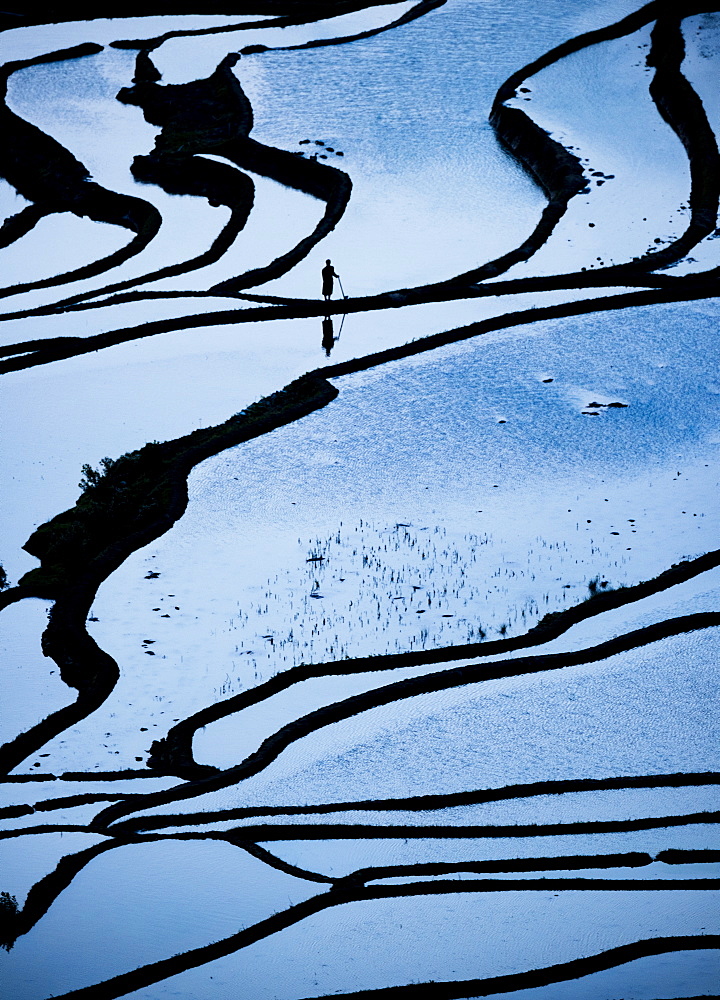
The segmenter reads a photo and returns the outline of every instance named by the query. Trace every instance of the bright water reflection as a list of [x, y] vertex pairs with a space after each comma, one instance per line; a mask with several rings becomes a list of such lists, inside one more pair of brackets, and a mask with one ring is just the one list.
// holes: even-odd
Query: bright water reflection
[[[37, 1000], [80, 988], [83, 996], [216, 997], [287, 1000], [399, 986], [414, 993], [445, 981], [453, 994], [552, 997], [694, 997], [717, 981], [717, 544], [717, 285], [676, 276], [717, 266], [710, 129], [717, 128], [715, 14], [687, 18], [685, 59], [672, 69], [682, 38], [649, 22], [548, 64], [508, 101], [534, 139], [513, 158], [486, 119], [502, 79], [560, 43], [640, 9], [630, 0], [376, 4], [286, 27], [219, 15], [122, 18], [23, 28], [0, 35], [4, 59], [25, 59], [91, 40], [104, 51], [26, 67], [10, 76], [8, 106], [73, 154], [133, 215], [89, 220], [82, 185], [52, 201], [52, 155], [24, 161], [45, 218], [12, 243], [28, 213], [3, 230], [6, 285], [51, 277], [129, 245], [138, 252], [96, 273], [6, 296], [2, 336], [7, 528], [0, 557], [12, 584], [38, 561], [20, 547], [37, 524], [74, 505], [81, 465], [215, 426], [199, 453], [178, 451], [175, 479], [161, 463], [118, 463], [51, 537], [41, 570], [3, 611], [6, 655], [0, 828], [0, 972], [14, 999]], [[601, 270], [655, 248], [666, 252], [688, 223], [688, 178], [699, 135], [704, 143], [703, 227], [698, 246], [667, 274]], [[549, 203], [554, 153], [533, 122], [579, 157], [590, 189], [556, 205], [552, 231], [534, 230]], [[479, 286], [431, 287], [521, 246], [509, 277], [580, 273], [546, 283], [500, 285], [498, 297], [476, 298]], [[678, 96], [695, 86], [708, 120], [683, 106], [683, 143], [649, 82], [663, 77], [644, 62], [651, 46]], [[188, 181], [218, 177], [254, 198], [247, 223], [221, 247], [239, 203]], [[228, 105], [242, 118], [238, 83], [253, 105], [254, 132], [214, 145]], [[163, 119], [152, 100], [179, 97], [161, 130], [115, 96], [136, 78], [134, 92], [149, 118]], [[344, 280], [324, 317], [318, 272], [329, 255]], [[273, 424], [253, 410], [230, 425], [259, 436], [229, 439], [226, 420], [264, 396]], [[212, 285], [254, 270], [248, 299]], [[325, 393], [316, 412], [287, 410], [310, 387]], [[137, 154], [161, 172], [148, 185], [130, 172]], [[2, 187], [3, 218], [29, 206]], [[120, 679], [97, 696], [109, 662], [116, 661]], [[313, 369], [294, 396], [272, 394]], [[542, 990], [526, 976], [556, 966]], [[200, 92], [212, 128], [197, 124]], [[530, 631], [549, 612], [554, 632]], [[585, 961], [603, 952], [611, 969]], [[224, 56], [253, 44], [237, 63]]]

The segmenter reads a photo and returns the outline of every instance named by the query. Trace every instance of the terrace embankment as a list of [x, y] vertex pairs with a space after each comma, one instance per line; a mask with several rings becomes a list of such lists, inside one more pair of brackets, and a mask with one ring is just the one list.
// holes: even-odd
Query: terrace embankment
[[70, 212], [77, 216], [126, 228], [137, 234], [127, 246], [106, 257], [69, 272], [0, 289], [0, 295], [6, 296], [28, 290], [93, 276], [120, 264], [145, 248], [158, 232], [162, 221], [157, 208], [138, 198], [113, 192], [92, 181], [88, 169], [56, 140], [11, 111], [5, 102], [9, 77], [15, 72], [41, 63], [62, 61], [95, 54], [103, 50], [101, 45], [88, 43], [27, 60], [7, 63], [0, 71], [0, 122], [5, 140], [0, 151], [0, 175], [6, 178], [16, 191], [33, 203], [6, 221], [0, 229], [0, 246], [6, 246], [25, 235], [45, 216], [61, 212]]
[[40, 597], [55, 601], [43, 639], [43, 652], [59, 665], [63, 681], [80, 691], [75, 704], [57, 712], [4, 746], [0, 759], [0, 769], [11, 770], [30, 753], [68, 725], [86, 716], [103, 702], [116, 683], [119, 671], [114, 660], [97, 646], [86, 630], [85, 622], [98, 587], [130, 554], [166, 532], [183, 513], [187, 503], [187, 477], [194, 466], [215, 453], [274, 430], [328, 404], [338, 393], [324, 378], [310, 373], [217, 426], [195, 431], [171, 442], [149, 444], [114, 461], [104, 460], [104, 475], [87, 468], [83, 492], [75, 506], [37, 528], [24, 547], [27, 551], [41, 560], [41, 565], [23, 576], [18, 586], [0, 594], [0, 608], [25, 597]]

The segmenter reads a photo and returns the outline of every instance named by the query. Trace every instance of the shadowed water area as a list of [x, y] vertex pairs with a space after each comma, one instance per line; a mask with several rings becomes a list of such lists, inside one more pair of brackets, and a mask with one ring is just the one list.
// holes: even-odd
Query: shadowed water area
[[0, 362], [3, 486], [0, 496], [0, 995], [17, 1000], [114, 997], [272, 1000], [501, 997], [516, 1000], [686, 1000], [715, 995], [720, 981], [718, 647], [720, 560], [718, 521], [720, 245], [718, 241], [720, 12], [711, 1], [562, 0], [408, 0], [397, 2], [258, 0], [233, 7], [126, 9], [85, 21], [78, 9], [0, 12]]

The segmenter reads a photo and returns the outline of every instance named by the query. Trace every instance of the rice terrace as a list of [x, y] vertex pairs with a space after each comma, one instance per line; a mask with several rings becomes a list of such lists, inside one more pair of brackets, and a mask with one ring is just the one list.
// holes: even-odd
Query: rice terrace
[[162, 2], [89, 11], [77, 5], [0, 11], [0, 450], [0, 996], [9, 1000], [312, 1000], [332, 996], [362, 1000], [693, 1000], [720, 995], [720, 531], [718, 491], [720, 436], [720, 6], [701, 0], [243, 0], [194, 6]]

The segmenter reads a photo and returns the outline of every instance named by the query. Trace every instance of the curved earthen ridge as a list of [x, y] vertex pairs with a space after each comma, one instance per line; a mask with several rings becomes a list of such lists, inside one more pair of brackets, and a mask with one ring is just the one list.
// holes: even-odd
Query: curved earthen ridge
[[[304, 377], [219, 427], [200, 431], [164, 445], [151, 445], [120, 460], [96, 497], [81, 499], [75, 508], [40, 527], [25, 547], [42, 560], [42, 567], [25, 575], [17, 587], [0, 594], [0, 608], [28, 596], [51, 598], [63, 594], [53, 612], [54, 620], [73, 620], [71, 635], [77, 630], [78, 611], [62, 611], [67, 601], [73, 602], [70, 608], [89, 609], [99, 583], [133, 551], [167, 531], [184, 510], [187, 501], [186, 477], [192, 467], [204, 458], [244, 440], [245, 426], [255, 428], [250, 437], [290, 422], [321, 405], [326, 405], [338, 392], [325, 379], [345, 375], [476, 335], [483, 330], [509, 327], [511, 318], [506, 316], [446, 334], [437, 334], [416, 342], [350, 362], [321, 369]], [[575, 315], [608, 307], [608, 301], [595, 299], [584, 303], [530, 310], [514, 315], [513, 322], [536, 321], [550, 316]], [[623, 299], [622, 305], [646, 303], [659, 300], [654, 293], [631, 293]], [[78, 597], [73, 589], [64, 589], [77, 571], [68, 568], [82, 566], [78, 583], [82, 596]], [[35, 737], [25, 736], [20, 744], [29, 753], [36, 749]], [[135, 522], [134, 506], [138, 502], [143, 510], [142, 527]], [[707, 291], [688, 290], [681, 298], [706, 297]], [[91, 556], [87, 569], [79, 556], [78, 545]], [[123, 485], [118, 492], [113, 486], [114, 478]], [[146, 491], [156, 499], [148, 506]], [[155, 511], [164, 511], [158, 519], [152, 519]], [[18, 762], [14, 748], [9, 759]], [[612, 299], [611, 307], [620, 307], [620, 302]], [[118, 502], [124, 514], [116, 516]], [[245, 414], [252, 415], [248, 425], [245, 421]], [[256, 423], [256, 414], [265, 416]], [[205, 445], [195, 446], [202, 439]]]
[[598, 592], [593, 598], [559, 612], [547, 616], [525, 634], [513, 638], [485, 641], [436, 649], [348, 659], [326, 663], [295, 666], [245, 692], [208, 706], [171, 728], [166, 737], [154, 742], [148, 766], [163, 773], [175, 774], [183, 778], [198, 778], [213, 772], [213, 768], [195, 763], [192, 750], [192, 741], [198, 729], [267, 699], [305, 680], [317, 677], [392, 670], [406, 667], [444, 663], [477, 657], [487, 658], [518, 650], [542, 645], [560, 636], [575, 624], [614, 608], [621, 607], [668, 588], [720, 563], [720, 549], [673, 567], [651, 581], [608, 592]]
[[63, 274], [0, 288], [0, 298], [37, 288], [47, 287], [97, 275], [128, 260], [146, 247], [160, 230], [161, 216], [154, 206], [137, 198], [112, 192], [93, 182], [87, 169], [57, 141], [12, 112], [5, 102], [8, 78], [13, 73], [29, 66], [92, 55], [102, 50], [102, 46], [89, 43], [20, 62], [10, 62], [0, 69], [0, 123], [5, 139], [0, 150], [0, 173], [19, 193], [33, 204], [0, 227], [0, 246], [5, 246], [23, 236], [44, 216], [60, 212], [70, 212], [78, 216], [123, 227], [137, 234], [126, 247], [104, 258]]
[[24, 575], [17, 588], [0, 593], [0, 608], [28, 596], [41, 596], [55, 601], [43, 639], [43, 651], [57, 662], [64, 680], [81, 691], [76, 705], [60, 710], [0, 749], [0, 769], [9, 771], [65, 727], [87, 716], [107, 698], [118, 678], [116, 662], [100, 649], [84, 628], [98, 585], [136, 549], [165, 533], [184, 512], [187, 502], [187, 476], [197, 463], [229, 446], [249, 440], [328, 404], [338, 393], [329, 383], [309, 375], [231, 418], [222, 426], [196, 431], [167, 445], [151, 444], [114, 462], [101, 482], [83, 494], [74, 508], [37, 529], [26, 544], [25, 549], [41, 559], [41, 568]]
[[[561, 58], [585, 47], [624, 36], [658, 17], [650, 60], [657, 68], [650, 91], [662, 115], [677, 132], [688, 153], [691, 166], [691, 220], [685, 235], [659, 251], [655, 248], [636, 260], [566, 275], [556, 287], [579, 288], [601, 285], [636, 284], [637, 276], [678, 261], [712, 229], [713, 206], [717, 214], [719, 161], [716, 143], [699, 99], [680, 71], [684, 48], [678, 19], [668, 16], [666, 4], [656, 0], [615, 24], [578, 36], [513, 74], [498, 90], [490, 117], [501, 141], [536, 179], [550, 199], [534, 232], [521, 246], [503, 256], [449, 280], [412, 289], [403, 289], [345, 303], [350, 308], [384, 308], [426, 301], [443, 301], [446, 288], [468, 295], [468, 286], [498, 276], [515, 264], [528, 259], [546, 242], [573, 196], [585, 188], [585, 180], [579, 160], [537, 126], [523, 111], [504, 105], [514, 95], [519, 85], [527, 78]], [[327, 211], [313, 234], [271, 265], [217, 284], [210, 292], [227, 296], [285, 273], [334, 227], [345, 208], [349, 194], [349, 178], [344, 191], [330, 192]], [[246, 167], [273, 176], [273, 168], [285, 173], [277, 178], [304, 191], [302, 171], [293, 183], [294, 166], [281, 151], [251, 149]], [[61, 301], [56, 308], [71, 308], [80, 302], [155, 277], [147, 276]], [[713, 7], [699, 0], [683, 16], [700, 12]], [[319, 197], [328, 197], [327, 192], [308, 191]], [[139, 55], [147, 58], [147, 44]], [[271, 160], [264, 171], [259, 164]]]
[[[701, 772], [581, 779], [549, 780], [458, 792], [429, 794], [402, 798], [344, 801], [299, 805], [263, 806], [240, 806], [233, 808], [192, 812], [152, 814], [147, 812], [147, 799], [143, 797], [115, 796], [111, 800], [128, 806], [127, 813], [131, 812], [139, 805], [143, 807], [142, 815], [123, 820], [105, 828], [104, 832], [116, 836], [167, 828], [241, 820], [254, 817], [331, 815], [343, 812], [434, 812], [444, 809], [552, 795], [562, 796], [588, 792], [660, 788], [684, 788], [720, 785], [720, 775], [716, 772]], [[48, 811], [53, 811], [55, 800], [47, 800]], [[238, 827], [238, 835], [243, 836], [244, 827]], [[457, 827], [447, 825], [448, 834]], [[307, 829], [303, 824], [295, 829]]]
[[[112, 18], [127, 18], [157, 15], [190, 15], [198, 13], [197, 4], [171, 3], [166, 0], [157, 0], [150, 4], [129, 3], [116, 7], [111, 4], [103, 8], [103, 13], [96, 13], [72, 3], [59, 6], [54, 4], [30, 5], [6, 4], [7, 10], [0, 12], [0, 31], [29, 25]], [[239, 0], [231, 5], [224, 2], [211, 2], [203, 5], [203, 13], [235, 16], [260, 15], [292, 18], [291, 23], [303, 23], [307, 20], [318, 20], [363, 8], [369, 5], [367, 0], [252, 0]], [[396, 2], [396, 0], [373, 0], [373, 6], [380, 6]]]
[[[161, 839], [222, 841], [236, 847], [279, 871], [333, 890], [332, 894], [323, 897], [329, 905], [337, 905], [338, 900], [364, 890], [366, 895], [360, 898], [387, 898], [387, 887], [367, 885], [388, 878], [433, 879], [390, 890], [393, 895], [447, 894], [455, 891], [476, 892], [501, 891], [502, 882], [489, 879], [466, 881], [464, 888], [442, 879], [442, 875], [473, 874], [479, 875], [525, 873], [531, 877], [520, 880], [508, 880], [510, 890], [532, 891], [539, 888], [566, 890], [612, 888], [624, 891], [676, 888], [708, 889], [717, 887], [717, 880], [709, 879], [684, 880], [615, 878], [611, 882], [594, 876], [550, 880], [547, 872], [594, 871], [643, 868], [655, 862], [671, 865], [694, 864], [711, 861], [718, 852], [661, 852], [655, 858], [644, 852], [616, 854], [544, 857], [451, 863], [399, 865], [358, 869], [345, 876], [333, 878], [288, 864], [258, 845], [244, 842], [231, 831], [226, 833], [181, 833], [162, 838], [152, 834], [107, 840], [61, 859], [55, 868], [31, 887], [24, 905], [15, 915], [0, 944], [10, 949], [17, 939], [31, 930], [78, 874], [100, 855], [112, 850], [134, 844], [158, 843]], [[532, 883], [541, 880], [540, 886]]]
[[[259, 773], [280, 756], [282, 752], [298, 740], [328, 726], [374, 708], [419, 695], [439, 692], [485, 681], [544, 672], [593, 662], [673, 636], [720, 625], [720, 612], [706, 612], [670, 619], [624, 634], [593, 647], [566, 653], [557, 653], [524, 657], [488, 663], [473, 663], [390, 683], [333, 703], [298, 717], [263, 740], [259, 748], [236, 765], [224, 770], [205, 768], [189, 772], [195, 780], [164, 792], [142, 796], [143, 808], [189, 798], [235, 784]], [[131, 798], [124, 803], [110, 806], [96, 817], [92, 824], [94, 830], [102, 831], [119, 817], [135, 811], [136, 801]], [[247, 703], [255, 702], [253, 689], [248, 694]]]
[[[717, 143], [701, 102], [680, 70], [685, 52], [680, 19], [715, 9], [716, 5], [699, 0], [678, 17], [675, 9], [664, 0], [653, 1], [612, 25], [582, 34], [558, 46], [514, 73], [498, 89], [489, 118], [501, 143], [535, 179], [550, 199], [535, 230], [522, 245], [502, 257], [459, 275], [442, 284], [474, 283], [497, 277], [515, 264], [530, 259], [548, 240], [572, 198], [585, 191], [587, 182], [579, 159], [542, 129], [521, 109], [507, 106], [522, 84], [539, 72], [566, 57], [585, 48], [624, 37], [657, 19], [649, 64], [657, 68], [649, 91], [660, 113], [683, 143], [691, 165], [691, 222], [685, 234], [661, 251], [654, 249], [633, 261], [593, 269], [591, 274], [603, 284], [632, 284], [634, 275], [667, 266], [681, 259], [702, 239], [713, 231], [720, 187]], [[567, 287], [589, 287], [588, 272], [584, 270], [565, 277]]]
[[[547, 879], [546, 872], [593, 871], [645, 868], [654, 862], [675, 866], [715, 862], [720, 851], [663, 851], [654, 857], [646, 852], [633, 852], [587, 855], [567, 855], [458, 862], [379, 866], [357, 869], [344, 876], [333, 877], [299, 868], [282, 860], [258, 845], [244, 840], [233, 831], [219, 832], [208, 831], [200, 834], [185, 832], [163, 837], [153, 834], [138, 835], [115, 833], [112, 838], [61, 859], [55, 868], [31, 887], [24, 905], [16, 914], [2, 944], [10, 948], [17, 939], [31, 930], [78, 874], [100, 855], [117, 848], [137, 844], [157, 843], [163, 840], [217, 840], [235, 846], [269, 866], [297, 878], [334, 889], [341, 894], [368, 887], [368, 883], [393, 878], [435, 879], [428, 885], [431, 892], [446, 892], [450, 886], [438, 876], [464, 873], [477, 875], [524, 873], [531, 877]], [[668, 888], [668, 880], [643, 878], [642, 882], [628, 878], [622, 881], [622, 888]], [[565, 879], [558, 887], [573, 889], [587, 886], [587, 878]], [[514, 881], [512, 887], [532, 888], [530, 881]], [[682, 888], [691, 887], [690, 879], [676, 882]], [[705, 888], [708, 880], [701, 880], [698, 887]], [[593, 877], [592, 886], [596, 887], [597, 877]], [[498, 884], [490, 882], [492, 889]]]
[[[273, 319], [288, 319], [350, 314], [355, 312], [396, 308], [425, 301], [446, 301], [459, 297], [466, 298], [493, 295], [495, 285], [478, 286], [477, 291], [459, 296], [448, 290], [443, 295], [414, 298], [390, 294], [374, 299], [356, 299], [322, 305], [316, 301], [294, 305], [263, 306], [221, 310], [181, 317], [158, 320], [85, 337], [56, 337], [51, 339], [26, 341], [0, 348], [0, 355], [10, 359], [0, 363], [0, 375], [62, 360], [131, 341], [174, 331], [221, 325], [249, 323]], [[497, 330], [560, 318], [666, 303], [700, 300], [717, 296], [720, 285], [720, 278], [673, 279], [635, 291], [514, 311], [428, 336], [316, 370], [326, 377], [333, 378], [362, 371], [388, 362], [410, 357]], [[558, 285], [553, 278], [545, 282], [527, 278], [527, 284], [512, 290], [530, 290], [538, 285], [554, 288]]]
[[[426, 825], [361, 823], [290, 823], [244, 824], [232, 830], [234, 840], [263, 843], [296, 841], [425, 840], [532, 839], [550, 837], [625, 833], [692, 826], [716, 826], [720, 821], [720, 811], [702, 811], [700, 812], [633, 819], [573, 821], [541, 824], [490, 824], [460, 825], [439, 823]], [[118, 832], [122, 837], [126, 829], [124, 824], [118, 824]], [[713, 880], [719, 889], [720, 880]]]
[[[353, 892], [339, 890], [308, 900], [219, 942], [129, 972], [92, 986], [59, 995], [57, 1000], [111, 1000], [186, 970], [223, 957], [309, 917], [327, 907], [355, 901], [398, 897], [439, 892], [506, 891], [509, 886], [516, 890], [539, 889], [536, 883], [502, 881], [494, 884], [484, 879], [481, 886], [455, 881], [443, 887], [394, 886], [390, 889], [364, 889]], [[708, 950], [720, 947], [720, 935], [656, 937], [617, 947], [598, 954], [545, 968], [491, 978], [437, 983], [423, 983], [342, 994], [348, 1000], [379, 1000], [417, 997], [418, 987], [443, 1000], [467, 998], [573, 980], [644, 957], [677, 951]], [[616, 890], [628, 888], [617, 881], [585, 880], [584, 888]], [[566, 880], [546, 880], [545, 891], [564, 888]], [[662, 887], [672, 890], [672, 883]]]
[[[227, 25], [194, 29], [176, 29], [148, 39], [126, 39], [112, 42], [113, 47], [129, 49], [142, 48], [156, 48], [172, 38], [181, 38], [242, 31], [266, 27], [279, 28], [312, 24], [331, 17], [338, 17], [364, 9], [396, 2], [396, 0], [381, 0], [377, 3], [366, 0], [338, 0], [332, 5], [302, 4], [295, 7], [292, 13], [284, 13], [269, 19], [246, 22], [235, 25]], [[379, 27], [352, 34], [319, 39], [300, 44], [273, 47], [274, 52], [342, 44], [368, 38], [411, 22], [432, 10], [445, 4], [448, 0], [419, 0], [414, 7], [397, 19]], [[245, 50], [249, 53], [268, 51], [268, 47], [260, 44]], [[235, 15], [241, 12], [233, 11]]]
[[[517, 825], [387, 824], [331, 822], [339, 811], [436, 810], [483, 802], [597, 791], [699, 787], [718, 784], [716, 772], [577, 779], [393, 799], [229, 809], [203, 813], [147, 814], [151, 807], [197, 796], [262, 768], [304, 734], [382, 703], [446, 685], [472, 683], [497, 669], [526, 672], [561, 667], [718, 623], [717, 613], [659, 623], [579, 652], [458, 666], [414, 679], [415, 686], [391, 683], [297, 719], [278, 730], [237, 768], [221, 771], [194, 763], [191, 738], [198, 726], [244, 707], [234, 700], [209, 707], [181, 722], [153, 746], [157, 770], [189, 780], [162, 793], [81, 793], [1, 810], [4, 819], [27, 817], [30, 809], [51, 820], [60, 810], [110, 801], [91, 824], [47, 823], [0, 833], [2, 839], [56, 832], [102, 831], [104, 843], [63, 861], [31, 890], [14, 930], [25, 934], [88, 863], [113, 847], [164, 840], [222, 840], [291, 876], [318, 883], [318, 896], [231, 937], [64, 995], [97, 999], [120, 996], [235, 951], [332, 906], [392, 898], [461, 893], [563, 891], [717, 891], [717, 878], [642, 878], [647, 865], [717, 863], [718, 851], [675, 848], [660, 853], [593, 854], [596, 834], [712, 826], [720, 821], [720, 813], [699, 810], [651, 817]], [[56, 601], [42, 647], [60, 665], [63, 679], [78, 690], [77, 703], [50, 716], [0, 750], [0, 762], [12, 769], [53, 736], [99, 707], [115, 685], [118, 666], [85, 632], [85, 619], [98, 585], [137, 548], [168, 530], [186, 508], [188, 471], [205, 457], [291, 422], [332, 401], [338, 389], [326, 381], [494, 330], [572, 315], [717, 296], [719, 286], [714, 273], [683, 278], [647, 273], [680, 258], [709, 231], [717, 204], [717, 145], [698, 98], [681, 73], [682, 39], [679, 20], [668, 4], [655, 2], [609, 28], [567, 43], [520, 72], [534, 72], [577, 47], [608, 39], [653, 19], [653, 100], [685, 146], [691, 169], [691, 224], [681, 238], [650, 258], [588, 273], [475, 284], [536, 252], [582, 180], [578, 161], [507, 106], [497, 111], [498, 130], [545, 190], [550, 201], [534, 234], [510, 255], [446, 282], [331, 304], [240, 294], [248, 274], [191, 295], [220, 294], [256, 302], [259, 308], [227, 310], [103, 333], [97, 338], [60, 338], [6, 346], [4, 371], [20, 370], [141, 337], [189, 327], [401, 307], [408, 304], [552, 289], [622, 285], [639, 290], [590, 301], [520, 311], [312, 372], [218, 426], [123, 456], [68, 510], [37, 531], [27, 545], [42, 563], [15, 588], [0, 595], [0, 608], [30, 595]], [[587, 853], [558, 857], [363, 867], [338, 880], [282, 862], [256, 841], [429, 839], [539, 838], [568, 834], [586, 838]], [[252, 694], [256, 702], [308, 676], [392, 669], [412, 663], [445, 664], [543, 644], [577, 621], [668, 588], [718, 564], [717, 551], [682, 563], [639, 587], [607, 593], [543, 621], [527, 635], [511, 640], [295, 668]], [[416, 996], [459, 997], [485, 995], [575, 979], [649, 955], [720, 946], [720, 938], [687, 936], [640, 941], [564, 964], [490, 979], [392, 986], [344, 995], [359, 998]], [[135, 165], [150, 183], [230, 204], [234, 216], [206, 254], [137, 280], [171, 276], [219, 258], [240, 231], [252, 200], [251, 188], [233, 166], [187, 164], [169, 144], [161, 155], [146, 157]], [[341, 182], [278, 156], [244, 136], [234, 138], [244, 169], [286, 175], [289, 186], [318, 184], [337, 199]], [[251, 12], [302, 18], [365, 4], [285, 4], [258, 1]], [[21, 237], [43, 216], [35, 204], [6, 224], [5, 241]], [[35, 311], [96, 308], [90, 297], [133, 286], [123, 282]], [[67, 779], [153, 777], [152, 772], [125, 771], [93, 775], [63, 775]], [[148, 44], [141, 45], [137, 76], [153, 83]], [[64, 163], [74, 184], [88, 184], [70, 153]], [[590, 869], [628, 869], [618, 878], [584, 877]], [[238, 820], [231, 830], [195, 830], [194, 825]], [[512, 873], [541, 877], [452, 879], [458, 873], [477, 876]], [[109, 302], [185, 294], [136, 292]], [[396, 877], [414, 880], [400, 886], [367, 884]], [[17, 781], [54, 780], [54, 775], [13, 775]], [[250, 280], [264, 281], [271, 272], [259, 267]], [[317, 822], [292, 822], [293, 818], [316, 815]], [[553, 873], [572, 871], [579, 877], [553, 877]], [[709, 7], [695, 3], [684, 15]], [[270, 266], [285, 267], [283, 257]]]
[[[226, 280], [209, 290], [215, 294], [226, 294], [282, 276], [333, 230], [345, 212], [352, 186], [349, 176], [338, 168], [303, 159], [280, 149], [270, 148], [249, 138], [253, 123], [253, 110], [232, 68], [241, 57], [235, 52], [225, 57], [208, 79], [177, 85], [163, 85], [145, 47], [138, 53], [133, 87], [122, 88], [117, 96], [122, 103], [139, 106], [148, 122], [162, 129], [150, 154], [135, 157], [130, 171], [139, 183], [158, 185], [168, 193], [205, 197], [212, 206], [227, 205], [231, 210], [231, 218], [208, 250], [194, 258], [66, 298], [60, 303], [63, 309], [85, 301], [204, 267], [222, 258], [244, 228], [253, 205], [255, 185], [242, 169], [264, 176], [325, 202], [325, 213], [311, 234], [272, 262]], [[21, 214], [28, 224], [24, 230], [16, 217], [13, 231], [17, 239], [31, 226], [28, 211]], [[206, 158], [208, 154], [225, 158], [232, 166]], [[23, 286], [15, 286], [16, 290], [28, 290]]]
[[[720, 935], [709, 935], [705, 937], [683, 937], [653, 938], [614, 948], [590, 957], [535, 970], [483, 979], [467, 980], [463, 982], [428, 982], [376, 990], [357, 991], [343, 994], [344, 1000], [409, 1000], [418, 996], [418, 987], [432, 1000], [461, 1000], [468, 997], [483, 997], [506, 992], [540, 987], [578, 979], [646, 957], [677, 951], [708, 950], [717, 948], [720, 944]], [[321, 1000], [317, 997], [303, 1000]]]

